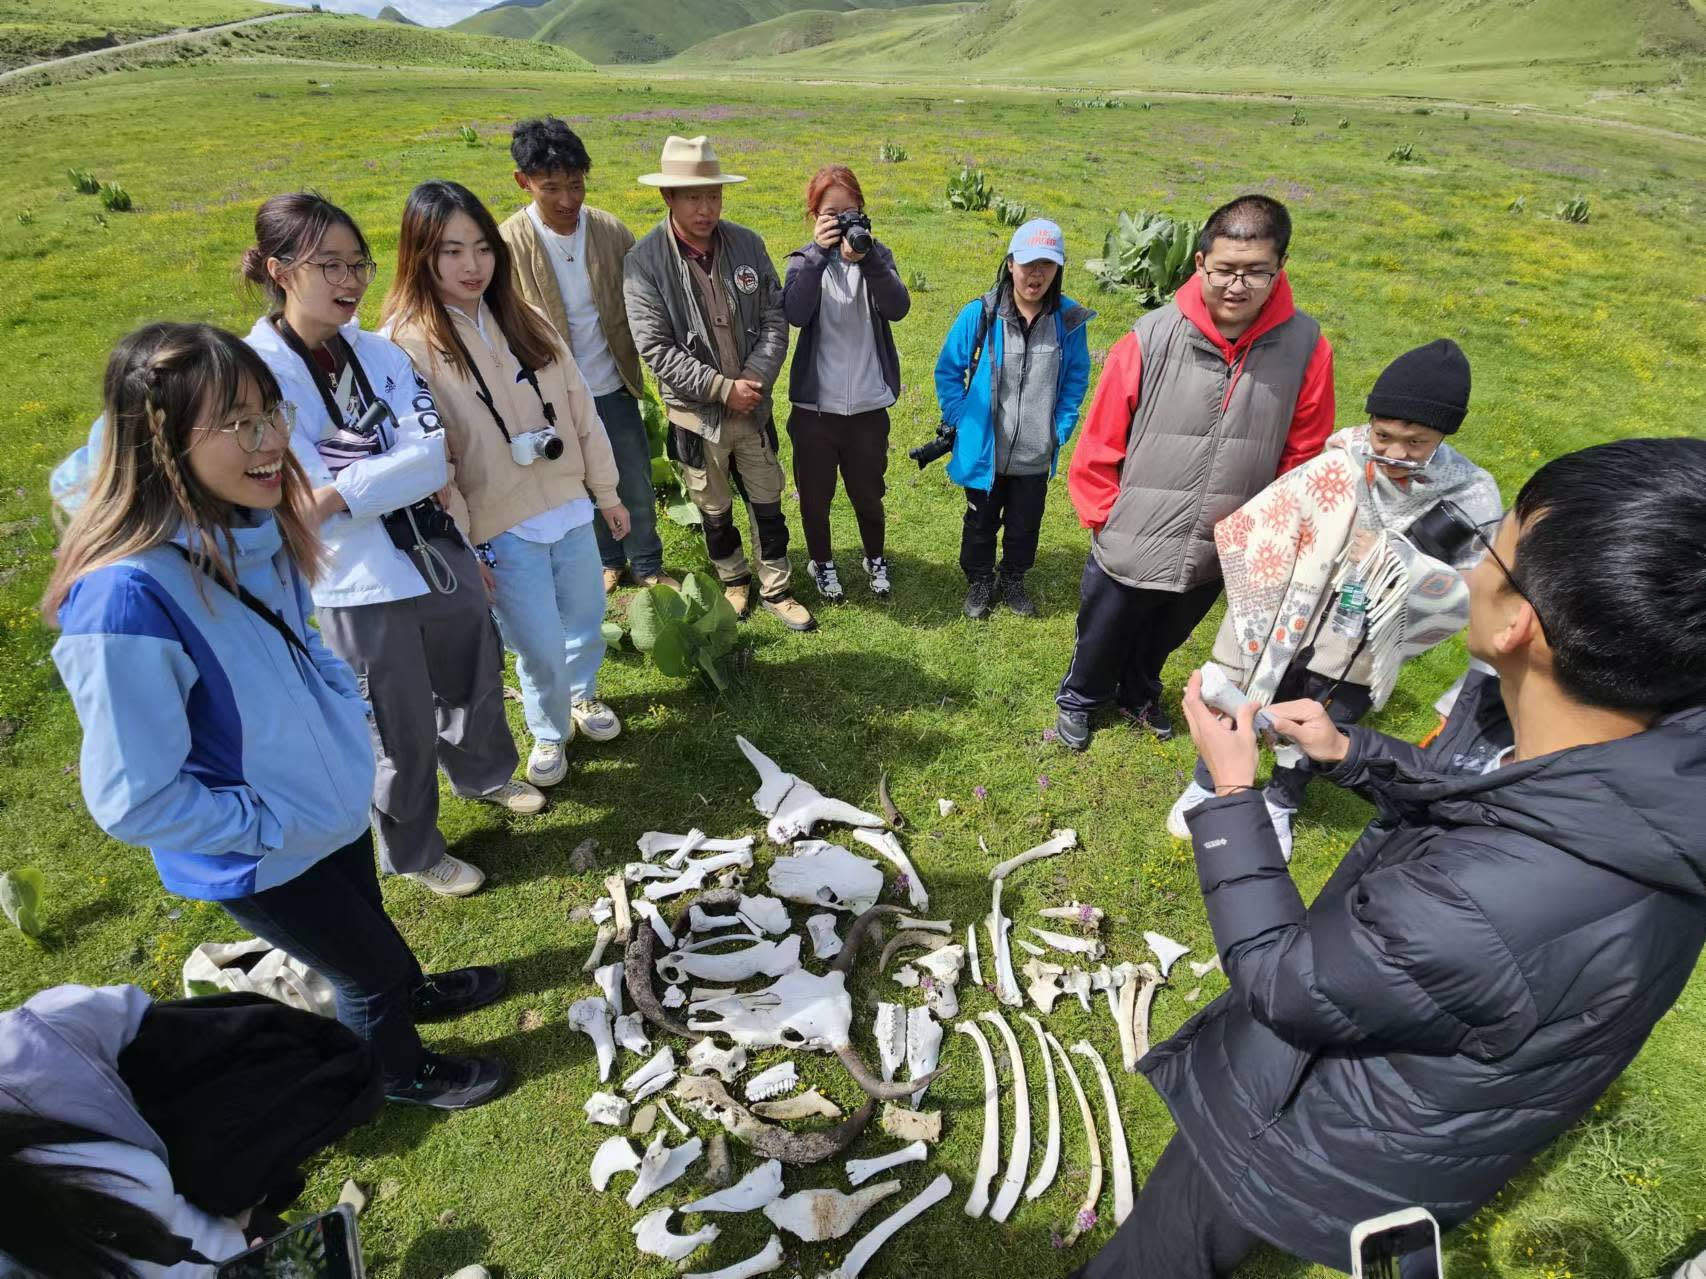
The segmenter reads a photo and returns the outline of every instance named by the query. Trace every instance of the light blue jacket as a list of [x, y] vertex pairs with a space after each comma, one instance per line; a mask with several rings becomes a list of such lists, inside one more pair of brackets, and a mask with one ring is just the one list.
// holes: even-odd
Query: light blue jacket
[[328, 651], [308, 619], [313, 610], [304, 581], [287, 558], [276, 521], [267, 513], [252, 527], [235, 529], [238, 580], [301, 638], [309, 656], [305, 658], [270, 625], [169, 546], [158, 547], [80, 577], [59, 612], [62, 634], [52, 653], [82, 725], [81, 780], [85, 802], [97, 825], [118, 840], [150, 848], [165, 888], [186, 897], [217, 900], [246, 896], [291, 880], [366, 830], [375, 766], [367, 709], [350, 668]]
[[[995, 392], [999, 386], [1005, 325], [998, 311], [997, 290], [963, 306], [948, 334], [935, 368], [935, 381], [942, 421], [955, 428], [956, 436], [947, 469], [948, 479], [964, 488], [982, 491], [992, 489], [995, 476]], [[1060, 449], [1075, 430], [1091, 372], [1086, 326], [1096, 313], [1063, 294], [1054, 316], [1058, 341], [1062, 352], [1055, 407], [1055, 455], [1049, 464], [1052, 477]], [[992, 315], [977, 368], [970, 367], [983, 312], [987, 307]]]

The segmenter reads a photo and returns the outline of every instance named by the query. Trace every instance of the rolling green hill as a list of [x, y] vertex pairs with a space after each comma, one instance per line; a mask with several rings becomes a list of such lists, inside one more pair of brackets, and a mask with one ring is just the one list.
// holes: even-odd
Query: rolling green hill
[[280, 11], [283, 6], [239, 0], [176, 0], [168, 5], [136, 0], [0, 0], [0, 70], [186, 28], [211, 25]]
[[397, 23], [409, 26], [418, 26], [422, 25], [416, 22], [394, 6], [387, 5], [380, 10], [377, 16], [377, 20]]
[[917, 0], [691, 0], [691, 4], [675, 0], [507, 0], [453, 25], [455, 30], [536, 40], [568, 46], [595, 63], [651, 62], [666, 59], [698, 43], [789, 15], [807, 7], [845, 13], [862, 10], [885, 11], [912, 8]]

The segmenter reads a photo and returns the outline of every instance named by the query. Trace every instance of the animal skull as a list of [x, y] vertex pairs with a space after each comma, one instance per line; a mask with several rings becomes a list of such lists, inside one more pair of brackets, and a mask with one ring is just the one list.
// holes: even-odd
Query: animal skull
[[778, 856], [772, 862], [768, 879], [769, 888], [780, 897], [810, 906], [857, 913], [867, 910], [877, 901], [883, 889], [884, 877], [876, 862], [853, 854], [843, 847], [818, 841], [804, 841], [796, 847], [796, 855]]
[[817, 822], [828, 822], [858, 827], [882, 827], [885, 823], [881, 817], [824, 795], [809, 783], [795, 775], [786, 773], [742, 736], [736, 736], [736, 743], [760, 776], [760, 787], [753, 797], [753, 803], [760, 813], [770, 818], [766, 833], [774, 844], [785, 845], [797, 838], [810, 835]]

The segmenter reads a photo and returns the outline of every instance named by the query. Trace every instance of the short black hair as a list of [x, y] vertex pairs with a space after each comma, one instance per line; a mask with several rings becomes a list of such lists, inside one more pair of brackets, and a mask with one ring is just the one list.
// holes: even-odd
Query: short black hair
[[513, 128], [510, 152], [517, 170], [530, 177], [542, 177], [555, 172], [590, 172], [592, 161], [581, 139], [562, 119], [553, 116], [520, 120]]
[[1226, 238], [1243, 242], [1272, 240], [1276, 247], [1278, 259], [1283, 262], [1287, 256], [1291, 235], [1291, 218], [1285, 205], [1272, 197], [1257, 193], [1249, 193], [1238, 197], [1216, 209], [1210, 216], [1199, 238], [1198, 251], [1207, 256], [1217, 238]]
[[1550, 461], [1533, 475], [1518, 494], [1513, 510], [1522, 528], [1512, 572], [1543, 621], [1558, 680], [1566, 693], [1588, 706], [1650, 713], [1706, 701], [1706, 529], [1706, 439], [1637, 437], [1598, 445]]

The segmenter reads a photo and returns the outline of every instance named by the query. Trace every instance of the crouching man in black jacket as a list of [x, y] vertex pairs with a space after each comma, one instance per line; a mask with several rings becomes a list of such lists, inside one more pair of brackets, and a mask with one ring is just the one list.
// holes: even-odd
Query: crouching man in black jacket
[[[1461, 1223], [1586, 1111], [1632, 1059], [1686, 984], [1706, 938], [1706, 479], [1706, 440], [1643, 439], [1601, 445], [1549, 462], [1526, 483], [1509, 515], [1481, 533], [1490, 553], [1471, 574], [1470, 651], [1497, 674], [1471, 676], [1443, 733], [1426, 751], [1359, 726], [1343, 734], [1314, 701], [1271, 706], [1274, 722], [1333, 780], [1371, 799], [1379, 812], [1310, 907], [1290, 880], [1255, 781], [1257, 746], [1248, 709], [1231, 725], [1204, 705], [1193, 677], [1184, 708], [1217, 792], [1189, 817], [1199, 876], [1231, 989], [1145, 1058], [1141, 1066], [1179, 1125], [1124, 1226], [1080, 1275], [1088, 1279], [1183, 1279], [1228, 1275], [1259, 1241], [1346, 1270], [1355, 1221], [1419, 1203], [1449, 1228]], [[1431, 1259], [1405, 1275], [1432, 1275]]]

